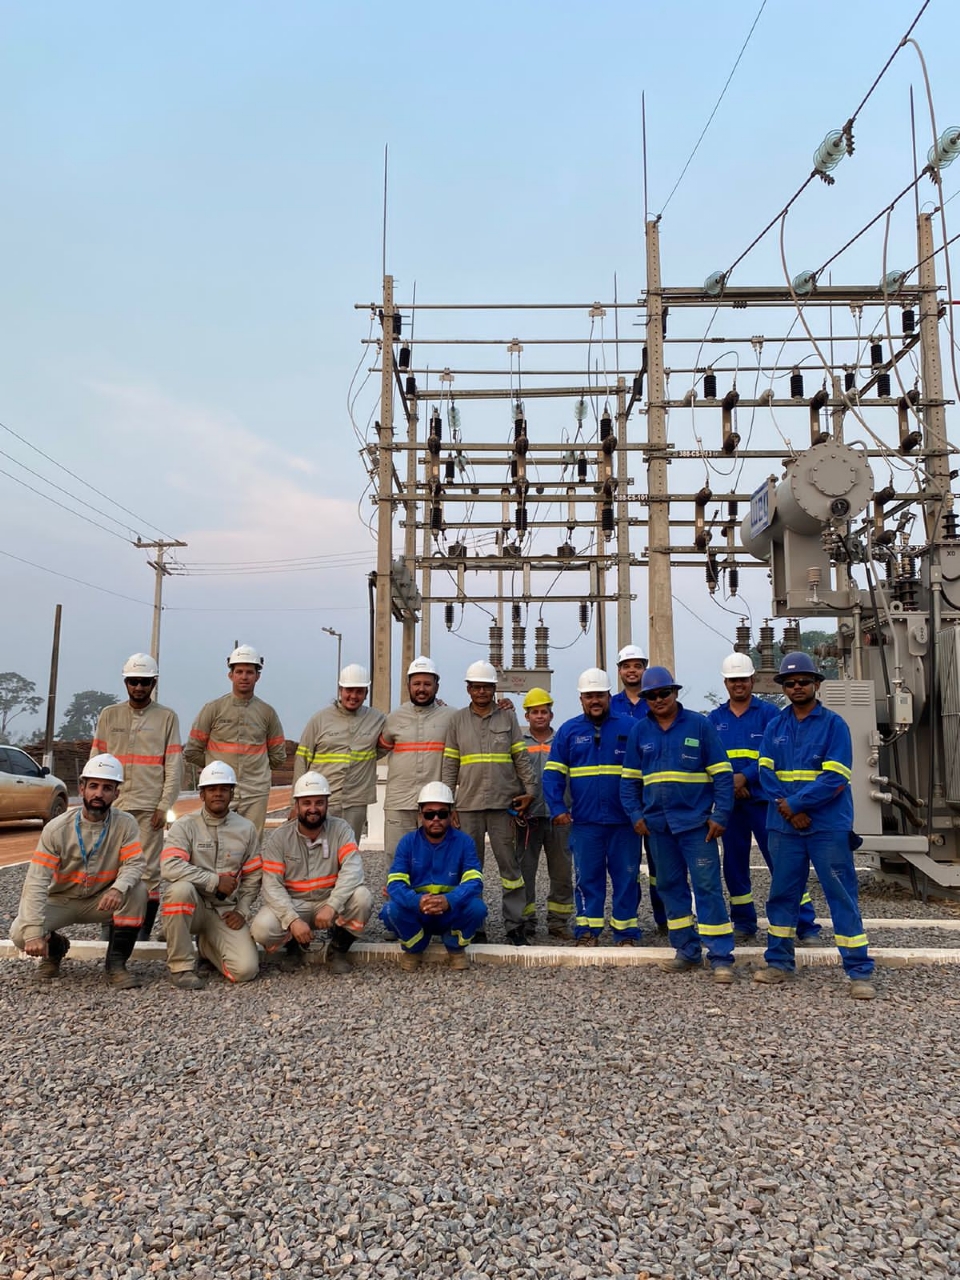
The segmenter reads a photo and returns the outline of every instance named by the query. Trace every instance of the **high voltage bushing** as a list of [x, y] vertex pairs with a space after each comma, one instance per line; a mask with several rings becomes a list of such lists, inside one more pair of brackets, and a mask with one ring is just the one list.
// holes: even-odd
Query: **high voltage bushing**
[[780, 646], [781, 652], [785, 654], [801, 650], [801, 631], [799, 621], [795, 619], [790, 619], [785, 624], [783, 636]]
[[615, 528], [615, 518], [613, 506], [611, 502], [605, 502], [601, 509], [601, 529], [608, 536], [612, 534]]
[[711, 370], [704, 375], [703, 384], [703, 392], [706, 399], [716, 400], [717, 396], [717, 378], [715, 373]]
[[774, 629], [767, 618], [760, 628], [759, 649], [761, 661], [761, 669], [766, 670], [774, 669], [775, 665], [774, 654]]
[[802, 399], [804, 395], [804, 381], [802, 373], [795, 367], [790, 376], [790, 394], [792, 398], [798, 399]]
[[943, 535], [945, 540], [953, 541], [958, 539], [958, 519], [957, 514], [953, 509], [945, 513], [943, 519]]
[[872, 342], [870, 346], [871, 364], [872, 368], [876, 369], [883, 364], [883, 348], [881, 343], [877, 342]]
[[734, 647], [735, 651], [742, 653], [748, 653], [752, 647], [752, 641], [749, 624], [744, 620], [741, 620], [736, 629], [736, 639]]
[[716, 557], [713, 553], [708, 553], [705, 565], [705, 580], [711, 595], [714, 594], [719, 583], [719, 572]]
[[398, 358], [398, 369], [404, 371], [410, 367], [411, 357], [411, 350], [408, 344], [404, 343], [400, 348]]
[[731, 597], [737, 597], [739, 586], [739, 568], [735, 563], [729, 566], [727, 574], [727, 578], [729, 593]]
[[498, 669], [503, 669], [503, 627], [499, 624], [492, 624], [489, 629], [489, 648], [491, 664]]
[[581, 602], [579, 606], [579, 622], [582, 631], [586, 632], [589, 624], [589, 605], [585, 602]]
[[452, 482], [455, 477], [455, 464], [452, 456], [445, 461], [445, 480], [448, 482]]
[[856, 390], [856, 376], [854, 371], [849, 369], [845, 371], [844, 378], [844, 389], [848, 394]]
[[527, 510], [526, 506], [521, 504], [516, 506], [515, 515], [515, 527], [518, 533], [524, 533], [527, 529]]
[[882, 372], [877, 375], [876, 382], [877, 394], [879, 398], [888, 398], [891, 394], [891, 378], [889, 372]]
[[911, 308], [903, 308], [901, 318], [903, 336], [908, 336], [913, 334], [915, 330], [915, 311]]
[[606, 409], [600, 419], [600, 440], [604, 441], [613, 434], [613, 426], [611, 416]]
[[577, 460], [577, 473], [579, 481], [585, 481], [587, 478], [587, 461], [585, 456], [582, 452]]
[[547, 668], [549, 661], [549, 626], [541, 624], [535, 627], [535, 667], [540, 668]]
[[522, 669], [526, 667], [526, 656], [525, 652], [526, 638], [526, 627], [519, 623], [514, 623], [512, 630], [513, 667]]
[[409, 374], [405, 381], [405, 392], [407, 396], [411, 398], [416, 397], [417, 393], [417, 384], [415, 376]]
[[445, 627], [448, 631], [452, 630], [454, 618], [454, 607], [452, 603], [447, 603], [444, 608]]

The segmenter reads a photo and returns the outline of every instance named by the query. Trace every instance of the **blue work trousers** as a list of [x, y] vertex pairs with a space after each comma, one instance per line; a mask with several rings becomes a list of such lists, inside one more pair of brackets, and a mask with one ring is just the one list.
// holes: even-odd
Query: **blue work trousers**
[[389, 898], [381, 910], [380, 917], [387, 930], [397, 935], [404, 950], [416, 953], [424, 951], [433, 937], [439, 935], [448, 951], [457, 951], [467, 946], [486, 918], [488, 908], [478, 894], [467, 899], [461, 905], [439, 916], [427, 915], [417, 909], [407, 909]]
[[[650, 839], [657, 870], [657, 886], [666, 907], [669, 938], [679, 955], [694, 963], [701, 963], [704, 945], [711, 968], [733, 963], [734, 938], [722, 887], [719, 849], [716, 841], [706, 841], [707, 825], [692, 830], [679, 833], [651, 831]], [[696, 922], [692, 913], [691, 884], [696, 905]]]
[[845, 972], [852, 979], [867, 979], [874, 971], [874, 961], [868, 956], [867, 941], [858, 905], [858, 885], [848, 832], [790, 833], [771, 831], [770, 850], [773, 866], [773, 879], [767, 906], [769, 925], [765, 961], [769, 966], [791, 971], [795, 968], [794, 944], [798, 929], [799, 910], [811, 863], [816, 871], [829, 908], [836, 941]]
[[[665, 927], [667, 922], [667, 916], [666, 909], [657, 887], [656, 867], [650, 844], [649, 837], [640, 837], [640, 844], [646, 853], [649, 876], [649, 892], [651, 907], [655, 922], [658, 926]], [[638, 873], [637, 892], [638, 914], [642, 898], [642, 879]]]
[[[766, 802], [746, 801], [735, 804], [733, 812], [722, 837], [723, 855], [722, 863], [723, 875], [729, 897], [731, 918], [735, 929], [751, 936], [758, 931], [758, 920], [753, 896], [750, 872], [751, 840], [755, 839], [767, 867], [772, 871], [766, 817]], [[805, 886], [800, 906], [797, 937], [801, 939], [816, 937], [821, 932], [808, 888]]]
[[605, 926], [605, 905], [608, 874], [612, 888], [611, 929], [617, 939], [638, 939], [641, 935], [637, 915], [637, 880], [640, 848], [631, 824], [588, 824], [575, 822], [570, 828], [570, 846], [573, 858], [576, 908], [574, 933], [577, 938], [588, 934], [599, 935]]

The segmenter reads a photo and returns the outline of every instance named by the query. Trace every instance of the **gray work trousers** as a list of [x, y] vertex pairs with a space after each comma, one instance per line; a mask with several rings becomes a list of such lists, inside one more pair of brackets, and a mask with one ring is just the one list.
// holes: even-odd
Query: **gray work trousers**
[[482, 866], [484, 862], [485, 835], [488, 839], [498, 866], [502, 891], [503, 917], [506, 930], [511, 931], [522, 926], [525, 903], [524, 881], [515, 847], [515, 825], [512, 817], [505, 810], [458, 810], [461, 830], [473, 839]]
[[262, 837], [270, 799], [269, 793], [257, 796], [241, 797], [231, 806], [239, 815], [249, 820], [256, 827], [258, 835]]
[[516, 840], [518, 859], [524, 881], [525, 891], [524, 919], [535, 924], [537, 918], [536, 889], [537, 873], [541, 852], [545, 853], [549, 878], [547, 909], [547, 924], [566, 925], [571, 923], [574, 912], [571, 855], [569, 847], [569, 827], [555, 826], [549, 816], [529, 819], [527, 825], [516, 829]]
[[246, 982], [256, 977], [259, 969], [259, 958], [256, 945], [247, 926], [234, 930], [227, 925], [219, 911], [206, 903], [195, 885], [187, 880], [164, 884], [162, 912], [169, 970], [174, 973], [195, 969], [195, 960], [192, 937], [196, 936], [199, 953], [232, 982]]
[[415, 808], [400, 810], [392, 809], [384, 811], [384, 851], [388, 858], [392, 859], [398, 844], [403, 835], [416, 830], [419, 823], [419, 810]]
[[358, 846], [366, 824], [367, 805], [349, 805], [345, 806], [331, 803], [328, 807], [328, 815], [342, 818], [353, 830]]
[[[85, 898], [63, 897], [54, 894], [48, 897], [44, 913], [44, 936], [72, 924], [108, 924], [112, 921], [117, 928], [138, 928], [143, 922], [147, 901], [146, 881], [141, 881], [127, 892], [116, 912], [106, 913], [99, 911], [97, 907], [100, 897], [112, 886], [104, 886], [94, 895]], [[22, 951], [25, 943], [23, 922], [18, 914], [11, 926], [10, 937], [16, 947]]]
[[145, 865], [144, 880], [150, 896], [156, 901], [159, 897], [160, 875], [160, 856], [162, 851], [165, 833], [164, 825], [154, 830], [151, 821], [157, 809], [128, 811], [138, 824]]
[[[253, 939], [269, 953], [274, 952], [291, 939], [290, 927], [284, 928], [274, 911], [268, 906], [262, 906], [251, 923], [250, 930]], [[353, 892], [336, 918], [336, 923], [349, 932], [356, 934], [361, 932], [373, 911], [373, 898], [369, 889], [361, 884]], [[328, 901], [329, 894], [312, 898], [293, 899], [293, 904], [297, 911], [299, 919], [315, 929], [314, 918], [318, 909]]]

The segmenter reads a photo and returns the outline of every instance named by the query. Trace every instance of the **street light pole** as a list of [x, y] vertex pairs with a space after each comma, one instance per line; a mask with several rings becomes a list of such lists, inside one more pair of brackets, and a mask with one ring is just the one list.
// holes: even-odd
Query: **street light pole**
[[337, 642], [337, 683], [339, 686], [339, 674], [342, 668], [342, 634], [331, 627], [322, 627], [322, 631], [331, 636], [336, 638]]

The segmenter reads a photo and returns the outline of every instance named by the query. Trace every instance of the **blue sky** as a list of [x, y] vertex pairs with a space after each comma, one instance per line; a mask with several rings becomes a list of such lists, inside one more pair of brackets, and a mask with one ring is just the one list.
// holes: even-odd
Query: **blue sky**
[[[261, 692], [278, 706], [290, 737], [333, 689], [336, 645], [319, 627], [343, 631], [345, 660], [367, 656], [366, 575], [376, 551], [356, 512], [366, 480], [344, 406], [368, 317], [353, 305], [380, 296], [383, 145], [390, 146], [388, 262], [402, 296], [425, 300], [506, 301], [610, 298], [615, 273], [622, 299], [644, 289], [639, 95], [647, 97], [651, 213], [660, 210], [716, 99], [759, 7], [758, 3], [485, 4], [168, 3], [163, 6], [5, 2], [0, 70], [3, 153], [0, 421], [110, 496], [83, 495], [116, 517], [118, 501], [136, 513], [130, 526], [148, 538], [159, 529], [188, 540], [185, 561], [226, 561], [355, 552], [357, 564], [316, 574], [168, 579], [163, 630], [163, 696], [188, 724], [202, 702], [224, 690], [223, 661], [236, 638], [258, 644], [269, 656]], [[718, 114], [661, 224], [664, 281], [692, 285], [732, 261], [805, 177], [821, 137], [849, 117], [920, 6], [882, 0], [864, 7], [769, 0]], [[0, 664], [45, 685], [54, 604], [65, 604], [60, 700], [83, 688], [118, 689], [122, 659], [149, 644], [153, 579], [141, 551], [57, 508], [0, 474], [0, 576], [4, 617]], [[839, 167], [836, 187], [811, 186], [789, 220], [790, 262], [815, 267], [907, 184], [912, 174], [908, 92], [914, 85], [922, 153], [930, 134], [918, 57], [904, 48], [858, 120], [856, 155]], [[952, 0], [933, 0], [915, 32], [927, 60], [940, 129], [960, 118], [954, 63], [960, 19]], [[678, 674], [699, 706], [727, 647], [723, 638], [678, 614]], [[433, 628], [450, 701], [458, 701], [461, 669], [480, 653], [488, 619], [475, 610], [456, 640]], [[878, 280], [882, 226], [836, 264], [834, 280]], [[590, 637], [555, 657], [560, 712], [572, 712], [575, 672], [594, 661]], [[783, 275], [773, 233], [737, 271], [739, 283], [779, 282]], [[903, 201], [891, 223], [890, 257], [904, 267], [915, 262], [912, 202]], [[0, 448], [69, 489], [78, 485], [3, 430]], [[698, 580], [682, 586], [684, 599], [722, 633], [736, 622], [709, 603]], [[558, 643], [577, 634], [575, 616], [550, 617]], [[636, 638], [645, 643], [644, 583], [637, 574]], [[749, 588], [755, 620], [765, 613], [759, 574]], [[374, 409], [373, 380], [357, 406], [362, 420]], [[8, 558], [11, 554], [67, 575], [63, 580]], [[17, 465], [0, 457], [0, 467], [44, 489]], [[957, 189], [954, 170], [945, 171], [946, 195]]]

